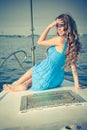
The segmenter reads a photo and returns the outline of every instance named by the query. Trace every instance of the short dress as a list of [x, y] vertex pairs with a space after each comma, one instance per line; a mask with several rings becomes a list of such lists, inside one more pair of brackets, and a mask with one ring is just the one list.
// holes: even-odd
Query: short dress
[[66, 46], [66, 40], [64, 43], [63, 51], [61, 53], [57, 51], [55, 46], [51, 46], [48, 50], [48, 57], [41, 62], [35, 64], [35, 65], [32, 69], [32, 83], [31, 90], [37, 91], [50, 89], [59, 87], [63, 81], [64, 79], [64, 68], [66, 56], [65, 54]]

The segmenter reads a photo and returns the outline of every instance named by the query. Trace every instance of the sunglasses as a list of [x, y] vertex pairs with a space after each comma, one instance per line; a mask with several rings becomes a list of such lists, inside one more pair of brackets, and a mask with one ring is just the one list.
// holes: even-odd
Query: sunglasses
[[60, 28], [65, 26], [65, 24], [56, 24], [56, 28]]

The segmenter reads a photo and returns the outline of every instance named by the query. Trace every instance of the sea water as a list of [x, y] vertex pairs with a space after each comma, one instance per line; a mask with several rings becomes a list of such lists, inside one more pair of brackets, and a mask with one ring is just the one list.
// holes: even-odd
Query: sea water
[[[11, 83], [18, 79], [22, 75], [30, 68], [32, 67], [32, 50], [31, 52], [32, 44], [32, 37], [30, 36], [0, 36], [0, 89], [2, 89], [3, 84], [7, 83]], [[80, 40], [82, 44], [82, 47], [80, 59], [77, 63], [78, 67], [77, 71], [78, 71], [79, 78], [80, 84], [85, 85], [87, 86], [87, 35], [85, 34], [80, 36]], [[46, 59], [46, 53], [47, 47], [41, 46], [39, 46], [36, 44], [39, 37], [40, 36], [36, 36], [38, 35], [34, 36], [34, 43], [36, 48], [35, 51], [35, 62], [37, 62], [42, 61], [45, 57]], [[17, 61], [17, 60], [14, 55], [11, 56], [6, 60], [6, 58], [14, 52], [22, 50], [26, 52], [27, 56], [27, 57], [22, 65], [23, 67], [23, 68], [21, 67]], [[25, 54], [22, 52], [20, 52], [16, 54], [17, 57], [21, 64], [25, 57]], [[73, 81], [71, 70], [67, 71], [69, 72], [65, 72], [65, 79], [67, 79], [71, 81]], [[5, 59], [6, 61], [5, 63], [4, 64]]]

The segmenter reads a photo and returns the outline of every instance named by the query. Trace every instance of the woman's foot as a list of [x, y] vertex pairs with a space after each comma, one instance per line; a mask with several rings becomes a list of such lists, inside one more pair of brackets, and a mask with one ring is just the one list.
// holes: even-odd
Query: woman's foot
[[10, 84], [4, 84], [3, 86], [3, 90], [9, 90]]
[[12, 85], [8, 84], [5, 84], [3, 87], [4, 90], [9, 90], [17, 92], [18, 91], [23, 91], [27, 90], [28, 87], [24, 84], [21, 84], [17, 86]]
[[18, 91], [24, 91], [31, 87], [32, 83], [32, 78], [28, 80], [23, 83], [19, 84], [19, 83], [20, 82], [16, 81], [12, 84], [7, 84], [3, 85], [3, 89], [5, 90]]

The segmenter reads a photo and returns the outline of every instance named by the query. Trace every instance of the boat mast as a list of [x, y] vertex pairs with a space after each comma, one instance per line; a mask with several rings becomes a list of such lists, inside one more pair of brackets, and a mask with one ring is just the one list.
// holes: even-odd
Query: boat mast
[[32, 38], [32, 49], [31, 47], [32, 55], [32, 66], [34, 66], [35, 62], [35, 52], [34, 39], [34, 33], [33, 20], [33, 11], [32, 4], [32, 0], [30, 0], [30, 10], [31, 22], [31, 26]]

